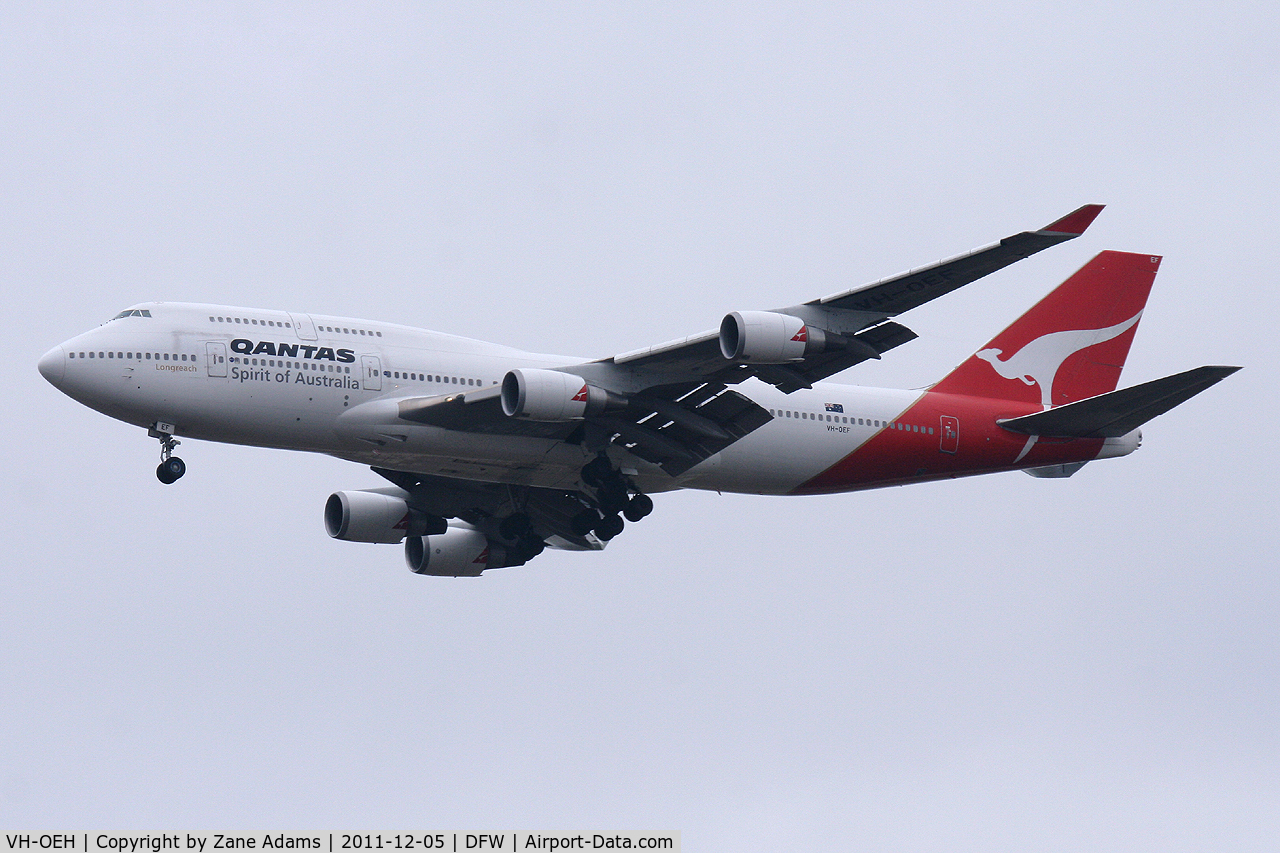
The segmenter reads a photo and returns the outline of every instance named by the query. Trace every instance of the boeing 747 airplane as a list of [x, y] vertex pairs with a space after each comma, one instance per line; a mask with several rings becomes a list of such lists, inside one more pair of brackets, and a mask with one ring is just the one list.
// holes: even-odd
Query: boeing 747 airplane
[[1045, 227], [853, 290], [776, 310], [731, 312], [715, 330], [603, 359], [534, 354], [495, 344], [383, 322], [217, 305], [161, 302], [140, 304], [48, 351], [38, 363], [43, 377], [70, 397], [111, 417], [145, 428], [162, 446], [157, 478], [171, 485], [187, 470], [174, 452], [179, 437], [323, 453], [370, 466], [391, 484], [385, 488], [334, 492], [323, 509], [326, 531], [338, 540], [404, 544], [411, 570], [435, 576], [479, 576], [484, 570], [522, 565], [548, 547], [595, 551], [653, 510], [652, 494], [683, 488], [775, 495], [834, 493], [1020, 469], [1041, 477], [1068, 477], [1089, 461], [1126, 455], [1140, 446], [1140, 426], [1233, 373], [1237, 367], [1207, 366], [1117, 391], [1118, 381], [1161, 259], [1151, 255], [1103, 251], [942, 380], [924, 390], [878, 389], [822, 381], [917, 337], [893, 317], [1083, 232], [1103, 208], [1089, 204]]

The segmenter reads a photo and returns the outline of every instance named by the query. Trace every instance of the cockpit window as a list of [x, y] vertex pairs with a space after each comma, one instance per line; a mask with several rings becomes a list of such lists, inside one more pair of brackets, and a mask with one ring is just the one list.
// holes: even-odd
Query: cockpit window
[[111, 319], [115, 320], [130, 316], [151, 318], [152, 314], [148, 309], [132, 309], [123, 311]]

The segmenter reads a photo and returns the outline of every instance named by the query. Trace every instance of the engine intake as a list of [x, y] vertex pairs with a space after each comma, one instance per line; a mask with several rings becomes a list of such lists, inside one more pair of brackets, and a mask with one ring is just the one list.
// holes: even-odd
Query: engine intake
[[407, 536], [417, 536], [446, 529], [444, 519], [425, 515], [410, 507], [400, 489], [384, 489], [334, 492], [326, 501], [324, 516], [326, 530], [331, 537], [346, 541], [387, 544], [399, 543]]
[[581, 419], [607, 411], [625, 408], [627, 399], [589, 384], [579, 376], [554, 370], [522, 369], [510, 370], [503, 379], [500, 395], [503, 411], [509, 417], [548, 422], [561, 422]]

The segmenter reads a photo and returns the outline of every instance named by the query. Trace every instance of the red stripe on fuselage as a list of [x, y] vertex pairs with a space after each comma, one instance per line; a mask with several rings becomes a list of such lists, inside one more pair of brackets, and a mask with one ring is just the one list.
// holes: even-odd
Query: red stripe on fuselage
[[[897, 418], [902, 428], [885, 427], [855, 451], [791, 492], [798, 495], [845, 492], [855, 490], [1082, 461], [1094, 459], [1102, 448], [1103, 439], [1062, 439], [1038, 438], [1023, 457], [1029, 437], [1002, 429], [996, 421], [1041, 411], [1040, 406], [961, 395], [928, 392]], [[958, 421], [958, 440], [951, 444], [955, 452], [944, 451], [943, 417], [954, 418]]]

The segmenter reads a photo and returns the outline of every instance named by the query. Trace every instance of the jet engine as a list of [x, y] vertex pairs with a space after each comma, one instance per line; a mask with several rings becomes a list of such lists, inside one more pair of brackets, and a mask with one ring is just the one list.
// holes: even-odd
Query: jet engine
[[833, 349], [844, 349], [849, 339], [806, 324], [802, 319], [791, 315], [765, 311], [733, 312], [724, 317], [720, 326], [719, 339], [721, 351], [725, 358], [733, 361], [766, 364], [780, 364], [800, 360], [805, 356]]
[[587, 383], [579, 376], [558, 371], [539, 369], [515, 369], [506, 373], [501, 386], [501, 402], [504, 413], [509, 417], [548, 422], [560, 422], [580, 419], [609, 410], [625, 408], [626, 399]]
[[324, 516], [326, 530], [331, 537], [347, 541], [390, 544], [398, 543], [408, 536], [417, 536], [446, 529], [444, 519], [425, 515], [409, 507], [403, 492], [394, 488], [336, 492], [330, 495], [325, 505]]
[[410, 536], [405, 543], [406, 562], [412, 571], [421, 575], [452, 577], [477, 577], [486, 569], [501, 568], [524, 563], [509, 561], [507, 551], [503, 546], [490, 543], [486, 536], [478, 530], [450, 526], [442, 535]]

